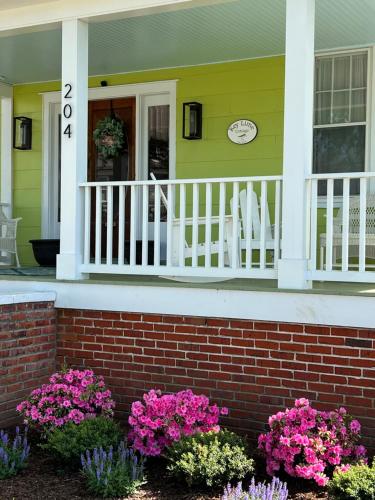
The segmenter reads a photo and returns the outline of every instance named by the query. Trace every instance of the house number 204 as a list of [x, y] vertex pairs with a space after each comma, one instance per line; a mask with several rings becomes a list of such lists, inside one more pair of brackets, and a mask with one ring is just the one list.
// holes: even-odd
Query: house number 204
[[[64, 104], [63, 111], [64, 118], [69, 121], [72, 115], [72, 107], [69, 101]], [[66, 91], [64, 95], [64, 99], [67, 100], [72, 99], [72, 85], [70, 84], [65, 84], [64, 88], [65, 87]], [[63, 133], [69, 137], [67, 138], [71, 138], [72, 134], [71, 125], [72, 124], [68, 123]]]

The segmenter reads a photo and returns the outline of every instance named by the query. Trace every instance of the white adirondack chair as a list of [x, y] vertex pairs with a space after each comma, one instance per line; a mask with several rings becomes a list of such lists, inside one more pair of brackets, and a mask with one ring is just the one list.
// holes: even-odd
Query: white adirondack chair
[[[172, 216], [172, 252], [171, 256], [172, 260], [172, 266], [178, 267], [180, 256], [180, 233], [182, 220], [173, 213]], [[165, 278], [180, 281], [194, 282], [201, 281], [208, 282], [223, 281], [224, 278], [211, 277], [213, 278], [200, 277], [162, 276]], [[192, 244], [185, 240], [184, 243], [184, 250], [183, 254], [185, 260], [193, 257], [193, 249]], [[219, 254], [219, 241], [213, 241], [209, 243], [209, 255]], [[198, 243], [196, 247], [196, 253], [197, 257], [206, 255], [206, 243]], [[169, 210], [168, 199], [161, 188], [160, 193], [162, 202], [166, 209]], [[193, 218], [187, 216], [184, 220], [185, 228], [193, 227]], [[227, 242], [224, 240], [224, 259], [226, 265], [229, 261]], [[197, 223], [198, 227], [206, 224], [206, 217], [197, 217]], [[211, 223], [212, 226], [219, 223], [219, 217], [211, 216]], [[232, 217], [230, 216], [225, 216], [224, 222], [225, 226], [231, 221]], [[157, 180], [154, 174], [151, 171], [150, 176], [152, 180]], [[224, 226], [224, 234], [228, 232]]]
[[[360, 196], [352, 196], [349, 200], [349, 224], [348, 247], [348, 258], [359, 258], [360, 218]], [[366, 236], [366, 246], [365, 250], [366, 258], [375, 259], [375, 194], [367, 194], [366, 201], [366, 226], [365, 230]], [[343, 209], [341, 206], [333, 220], [332, 251], [332, 264], [334, 267], [342, 256], [342, 240], [343, 218]], [[320, 269], [324, 270], [325, 252], [327, 245], [327, 240], [326, 233], [320, 234]]]
[[[247, 247], [247, 241], [250, 241], [250, 246], [251, 250], [260, 250], [262, 245], [261, 236], [261, 211], [256, 192], [252, 190], [250, 203], [251, 207], [251, 220], [248, 224], [248, 211], [250, 211], [247, 204], [247, 194], [246, 190], [241, 190], [239, 194], [239, 208], [240, 214], [239, 219], [238, 253], [237, 259], [240, 264], [244, 265], [243, 252]], [[264, 246], [264, 250], [275, 253], [280, 247], [281, 241], [275, 241], [275, 227], [271, 224], [268, 203], [265, 204], [265, 218], [264, 229], [265, 235]], [[232, 258], [233, 238], [231, 223], [226, 225], [228, 232], [227, 237], [230, 259]], [[233, 216], [233, 198], [231, 201], [231, 210]]]
[[0, 261], [2, 264], [9, 265], [9, 258], [4, 257], [3, 253], [10, 254], [10, 257], [15, 256], [16, 263], [17, 267], [20, 267], [20, 264], [17, 251], [17, 244], [16, 240], [17, 234], [17, 226], [21, 218], [9, 219], [4, 213], [3, 208], [9, 205], [0, 202]]

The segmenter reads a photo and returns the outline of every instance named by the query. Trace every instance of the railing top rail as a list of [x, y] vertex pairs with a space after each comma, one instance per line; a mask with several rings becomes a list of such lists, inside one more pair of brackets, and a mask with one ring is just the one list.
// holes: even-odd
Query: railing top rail
[[371, 178], [375, 178], [375, 172], [353, 172], [351, 173], [341, 173], [319, 174], [312, 174], [310, 175], [305, 179], [310, 180], [320, 180], [337, 179], [341, 180], [346, 178], [350, 179]]
[[151, 180], [121, 181], [99, 182], [84, 182], [79, 184], [79, 187], [87, 187], [126, 186], [161, 185], [197, 184], [216, 183], [229, 183], [238, 182], [240, 183], [247, 182], [276, 181], [281, 181], [283, 178], [282, 174], [277, 176], [264, 176], [242, 177], [207, 178], [193, 179], [180, 179], [158, 180]]

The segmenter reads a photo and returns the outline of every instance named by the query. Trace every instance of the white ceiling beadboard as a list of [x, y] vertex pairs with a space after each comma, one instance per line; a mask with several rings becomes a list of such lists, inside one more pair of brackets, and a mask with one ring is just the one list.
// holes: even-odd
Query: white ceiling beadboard
[[[285, 0], [236, 0], [231, 2], [137, 17], [90, 24], [89, 37], [90, 41], [89, 68], [90, 75], [96, 75], [208, 63], [283, 54], [285, 39]], [[19, 83], [60, 79], [61, 49], [61, 30], [52, 30], [0, 38], [0, 72], [9, 82]], [[316, 33], [316, 50], [375, 44], [375, 0], [317, 0]]]

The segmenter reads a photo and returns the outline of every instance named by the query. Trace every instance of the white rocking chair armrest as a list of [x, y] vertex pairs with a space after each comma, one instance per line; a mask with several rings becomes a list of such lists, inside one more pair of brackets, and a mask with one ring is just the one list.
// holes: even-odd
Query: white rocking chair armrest
[[[209, 219], [211, 220], [211, 225], [215, 225], [220, 223], [220, 217], [218, 216], [213, 216]], [[187, 226], [191, 226], [194, 224], [194, 220], [192, 217], [188, 217], [184, 219], [186, 227]], [[205, 225], [206, 223], [206, 217], [202, 216], [203, 217], [199, 217], [196, 219], [198, 225]], [[178, 218], [174, 218], [172, 222], [173, 225], [179, 226], [181, 223], [182, 219]], [[224, 220], [224, 224], [233, 220], [233, 216], [231, 215], [225, 215]]]

